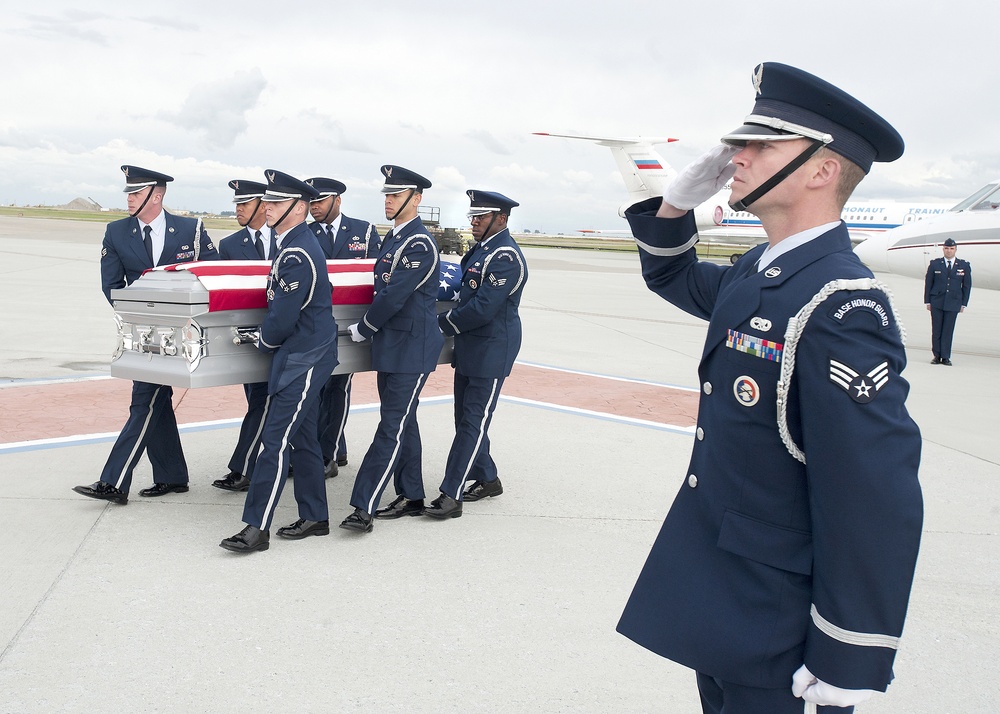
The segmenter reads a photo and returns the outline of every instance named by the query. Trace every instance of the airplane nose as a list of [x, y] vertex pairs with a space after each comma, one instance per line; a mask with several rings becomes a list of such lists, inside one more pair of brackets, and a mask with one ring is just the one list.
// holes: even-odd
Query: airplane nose
[[873, 271], [880, 272], [889, 272], [888, 257], [887, 251], [889, 243], [887, 235], [872, 235], [854, 247], [854, 251], [861, 261]]

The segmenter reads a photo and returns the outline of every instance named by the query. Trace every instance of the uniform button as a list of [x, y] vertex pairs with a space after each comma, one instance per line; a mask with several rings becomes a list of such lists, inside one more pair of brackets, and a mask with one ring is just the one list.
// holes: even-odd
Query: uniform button
[[700, 427], [698, 427], [696, 431], [696, 436], [697, 440], [701, 441], [704, 440], [704, 430]]
[[697, 476], [691, 473], [688, 477], [688, 485], [692, 488], [696, 488], [698, 481]]
[[712, 392], [712, 384], [709, 382], [705, 382], [703, 385], [703, 390], [706, 395], [710, 395]]

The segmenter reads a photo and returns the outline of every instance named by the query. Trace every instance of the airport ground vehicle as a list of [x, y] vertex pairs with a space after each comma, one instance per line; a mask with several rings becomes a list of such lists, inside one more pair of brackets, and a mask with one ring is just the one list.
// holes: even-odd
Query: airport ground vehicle
[[458, 255], [464, 255], [471, 245], [471, 239], [462, 235], [456, 228], [442, 228], [440, 224], [440, 207], [420, 207], [418, 211], [424, 225], [435, 239], [440, 253], [445, 254], [452, 253]]

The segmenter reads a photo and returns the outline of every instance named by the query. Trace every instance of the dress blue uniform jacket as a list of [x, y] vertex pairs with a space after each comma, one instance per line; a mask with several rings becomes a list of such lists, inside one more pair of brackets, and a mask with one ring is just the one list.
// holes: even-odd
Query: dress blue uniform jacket
[[956, 257], [953, 261], [954, 265], [949, 273], [945, 259], [941, 257], [930, 261], [925, 278], [924, 303], [935, 309], [952, 312], [957, 312], [968, 305], [972, 287], [972, 271], [969, 262]]
[[435, 370], [445, 340], [438, 326], [436, 305], [439, 283], [439, 255], [436, 243], [418, 217], [403, 226], [399, 234], [392, 230], [384, 240], [374, 270], [374, 293], [373, 302], [357, 326], [360, 334], [371, 339], [372, 368], [379, 372], [425, 374]]
[[[224, 260], [261, 260], [256, 249], [253, 232], [250, 228], [245, 227], [221, 240], [218, 247], [220, 258]], [[274, 251], [270, 255], [274, 258]]]
[[[267, 291], [268, 311], [261, 326], [259, 348], [266, 353], [274, 352], [269, 378], [269, 394], [274, 394], [315, 365], [332, 349], [336, 354], [337, 344], [337, 327], [332, 311], [332, 290], [326, 266], [326, 259], [314, 235], [305, 223], [300, 223], [285, 234], [269, 275]], [[323, 375], [323, 381], [330, 375]]]
[[903, 406], [909, 387], [900, 375], [906, 360], [888, 297], [878, 289], [834, 292], [816, 308], [800, 335], [788, 399], [787, 420], [790, 436], [805, 454], [805, 464], [790, 456], [777, 427], [776, 391], [787, 322], [832, 279], [871, 278], [871, 272], [854, 256], [845, 224], [779, 257], [762, 273], [755, 270], [765, 245], [758, 246], [730, 267], [698, 261], [693, 248], [677, 251], [697, 233], [692, 212], [678, 219], [655, 219], [659, 198], [632, 206], [626, 213], [639, 246], [644, 278], [649, 288], [682, 309], [710, 322], [699, 368], [701, 391], [696, 437], [688, 470], [621, 617], [618, 630], [644, 647], [705, 674], [748, 687], [789, 688], [794, 671], [803, 663], [821, 680], [841, 688], [886, 690], [905, 616], [922, 526], [922, 499], [917, 477], [921, 442], [919, 432]]
[[439, 316], [439, 327], [445, 335], [455, 336], [455, 351], [453, 365], [460, 374], [472, 377], [505, 377], [509, 375], [521, 344], [521, 325], [518, 309], [523, 287], [528, 275], [523, 253], [506, 228], [485, 241], [476, 244], [461, 260], [463, 275], [458, 301], [460, 305]]
[[[137, 218], [129, 217], [109, 223], [103, 240], [101, 259], [102, 288], [107, 299], [111, 302], [110, 290], [121, 288], [135, 281], [145, 271], [153, 267], [148, 258]], [[218, 258], [218, 254], [210, 238], [197, 219], [176, 216], [164, 211], [165, 221], [164, 248], [155, 265], [164, 265], [202, 260], [213, 260]]]
[[350, 218], [342, 214], [340, 226], [337, 236], [332, 242], [323, 224], [314, 221], [310, 226], [317, 238], [323, 251], [328, 259], [355, 259], [374, 258], [379, 255], [381, 242], [378, 232], [372, 224], [358, 219]]

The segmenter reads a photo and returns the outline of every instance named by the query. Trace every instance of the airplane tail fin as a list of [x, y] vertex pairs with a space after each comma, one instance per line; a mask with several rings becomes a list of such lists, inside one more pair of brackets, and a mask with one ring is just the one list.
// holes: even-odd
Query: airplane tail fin
[[667, 184], [676, 176], [676, 171], [653, 149], [653, 145], [674, 142], [678, 139], [663, 137], [599, 137], [541, 132], [534, 132], [535, 135], [574, 139], [589, 141], [610, 148], [629, 194], [629, 201], [622, 208], [653, 197], [662, 196]]

